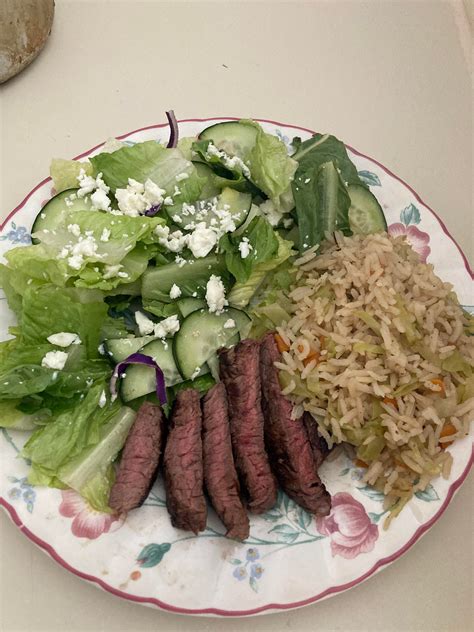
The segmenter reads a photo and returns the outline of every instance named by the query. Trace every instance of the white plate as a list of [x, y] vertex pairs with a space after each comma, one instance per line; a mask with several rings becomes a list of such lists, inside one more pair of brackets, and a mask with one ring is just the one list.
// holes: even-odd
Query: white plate
[[[164, 503], [164, 493], [161, 481], [157, 482], [143, 507], [119, 519], [90, 510], [75, 492], [31, 487], [26, 482], [28, 466], [17, 454], [24, 441], [24, 433], [3, 430], [0, 436], [0, 502], [23, 533], [69, 571], [125, 599], [184, 614], [239, 616], [296, 608], [336, 594], [358, 584], [396, 559], [411, 547], [442, 514], [468, 473], [473, 461], [473, 434], [450, 447], [454, 460], [450, 480], [439, 479], [412, 500], [386, 533], [381, 526], [384, 514], [381, 495], [360, 482], [361, 471], [343, 454], [322, 467], [321, 475], [333, 498], [333, 508], [329, 517], [318, 522], [280, 493], [278, 506], [265, 515], [252, 518], [248, 542], [237, 544], [224, 538], [222, 526], [211, 511], [206, 531], [197, 536], [172, 528]], [[383, 207], [391, 233], [407, 233], [413, 245], [431, 263], [442, 278], [453, 283], [461, 303], [468, 303], [472, 293], [472, 276], [466, 258], [439, 218], [426, 206], [412, 189], [379, 163], [349, 148], [349, 155]], [[30, 243], [29, 233], [34, 219], [45, 200], [51, 198], [51, 182], [48, 178], [35, 187], [6, 220], [0, 233], [0, 255], [13, 246]], [[311, 136], [311, 130], [269, 121], [261, 121], [265, 130], [279, 136], [287, 145], [296, 134], [304, 140]], [[168, 128], [162, 125], [141, 129], [119, 137], [128, 142], [168, 138]], [[222, 119], [194, 119], [180, 122], [180, 136], [189, 136]], [[5, 301], [0, 294], [0, 339], [7, 337], [7, 326], [13, 322]], [[100, 145], [78, 157], [82, 158], [100, 152]]]

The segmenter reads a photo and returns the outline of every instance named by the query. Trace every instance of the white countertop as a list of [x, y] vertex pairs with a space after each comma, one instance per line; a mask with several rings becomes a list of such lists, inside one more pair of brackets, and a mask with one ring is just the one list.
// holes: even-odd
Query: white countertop
[[[330, 132], [381, 162], [409, 183], [442, 218], [472, 263], [473, 257], [471, 78], [469, 71], [469, 26], [459, 2], [455, 11], [449, 3], [425, 1], [239, 2], [162, 2], [156, 1], [58, 0], [52, 36], [42, 55], [21, 75], [0, 87], [0, 220], [47, 174], [50, 157], [71, 157], [109, 137], [164, 120], [164, 110], [173, 108], [179, 118], [218, 116], [262, 117]], [[473, 631], [473, 478], [472, 473], [440, 521], [401, 559], [357, 588], [301, 610], [247, 620], [220, 620], [184, 618], [122, 601], [68, 574], [30, 542], [0, 513], [0, 631], [174, 631], [314, 630]]]

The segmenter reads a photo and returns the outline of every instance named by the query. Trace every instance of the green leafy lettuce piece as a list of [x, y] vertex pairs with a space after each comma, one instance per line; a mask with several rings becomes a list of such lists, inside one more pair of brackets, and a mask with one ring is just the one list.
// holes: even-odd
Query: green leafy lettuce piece
[[68, 461], [79, 454], [86, 448], [98, 442], [100, 427], [109, 420], [118, 410], [120, 406], [117, 402], [108, 405], [101, 409], [98, 405], [101, 394], [105, 387], [105, 382], [92, 386], [80, 404], [73, 410], [59, 415], [52, 421], [34, 433], [25, 445], [22, 455], [29, 459], [34, 463], [55, 472]]
[[[164, 189], [169, 196], [173, 196], [175, 203], [184, 202], [191, 202], [198, 199], [202, 189], [203, 183], [191, 161], [186, 159], [178, 148], [168, 149], [155, 141], [147, 141], [131, 146], [124, 147], [112, 153], [102, 153], [90, 159], [96, 173], [102, 172], [105, 183], [114, 191], [119, 188], [126, 188], [130, 178], [142, 183], [150, 179]], [[184, 173], [188, 174], [188, 178], [177, 181], [175, 177]], [[180, 195], [175, 195], [176, 185], [180, 191]]]
[[[138, 217], [118, 216], [107, 213], [92, 211], [80, 211], [69, 214], [65, 227], [59, 227], [55, 231], [36, 233], [41, 239], [41, 243], [31, 246], [14, 248], [6, 253], [6, 258], [13, 273], [8, 277], [0, 269], [0, 283], [8, 287], [14, 306], [18, 309], [14, 293], [21, 293], [31, 277], [36, 284], [50, 282], [60, 286], [70, 284], [71, 278], [76, 286], [110, 290], [122, 284], [128, 284], [139, 278], [145, 269], [149, 260], [156, 256], [159, 249], [158, 238], [154, 232], [157, 226], [165, 222], [162, 217]], [[81, 260], [72, 267], [70, 263], [70, 254], [67, 249], [75, 246], [85, 238], [92, 240], [92, 250], [82, 250]], [[76, 225], [80, 233], [79, 237], [74, 236], [66, 226]], [[110, 266], [122, 266], [117, 268], [110, 268]]]
[[248, 191], [256, 193], [255, 187], [244, 177], [241, 167], [237, 165], [233, 167], [226, 166], [223, 158], [217, 155], [209, 154], [207, 149], [212, 141], [206, 140], [197, 140], [192, 145], [192, 149], [203, 163], [207, 165], [212, 169], [214, 176], [212, 179], [212, 185], [219, 189], [227, 187], [244, 192]]
[[469, 364], [460, 351], [456, 349], [451, 355], [441, 361], [441, 366], [444, 371], [461, 373], [467, 377], [473, 376], [473, 367]]
[[23, 412], [16, 407], [21, 404], [21, 399], [12, 399], [7, 401], [0, 401], [0, 427], [9, 428], [17, 430], [23, 430], [27, 431], [36, 429], [38, 423], [41, 423], [44, 419], [48, 417], [48, 413], [44, 411], [39, 411], [33, 414], [28, 414]]
[[257, 132], [255, 144], [250, 153], [247, 163], [250, 169], [251, 179], [268, 197], [278, 210], [284, 205], [284, 211], [290, 210], [293, 206], [292, 201], [288, 201], [288, 193], [291, 198], [291, 185], [298, 163], [288, 155], [286, 146], [278, 137], [264, 132], [260, 125], [250, 120], [245, 120], [240, 122], [256, 127]]
[[28, 345], [44, 344], [49, 336], [54, 333], [65, 332], [76, 333], [85, 346], [89, 359], [98, 358], [98, 347], [101, 337], [101, 326], [107, 316], [107, 305], [103, 302], [101, 292], [73, 288], [61, 288], [51, 285], [44, 285], [35, 290], [27, 289], [23, 297], [21, 339], [22, 343]]
[[298, 144], [297, 150], [291, 157], [299, 163], [295, 179], [304, 171], [310, 167], [313, 171], [318, 169], [323, 164], [329, 162], [334, 162], [340, 173], [345, 184], [358, 184], [366, 187], [364, 182], [359, 178], [357, 169], [348, 156], [344, 143], [332, 135], [315, 134], [312, 138], [302, 143]]
[[111, 487], [114, 481], [114, 469], [111, 463], [117, 456], [124, 444], [135, 418], [135, 413], [131, 408], [121, 407], [112, 417], [109, 421], [101, 426], [97, 442], [93, 445], [86, 448], [76, 456], [60, 467], [57, 472], [57, 478], [63, 483], [80, 493], [97, 511], [109, 511], [108, 502]]
[[[240, 283], [245, 283], [248, 279], [255, 265], [267, 261], [272, 258], [277, 251], [279, 244], [277, 235], [268, 222], [262, 217], [255, 217], [250, 223], [243, 233], [238, 235], [227, 233], [219, 240], [219, 247], [220, 251], [225, 253], [225, 257], [226, 265], [228, 269]], [[249, 249], [248, 255], [243, 259], [239, 246], [246, 243]]]
[[92, 386], [85, 397], [73, 410], [57, 415], [55, 419], [32, 434], [21, 454], [32, 462], [32, 469], [29, 476], [30, 483], [64, 488], [68, 486], [79, 492], [99, 511], [108, 511], [107, 501], [113, 480], [111, 464], [122, 448], [135, 417], [134, 411], [125, 407], [121, 407], [118, 401], [111, 403], [109, 400], [103, 408], [99, 408], [99, 400], [105, 388], [105, 381]]
[[83, 169], [86, 175], [93, 175], [93, 168], [89, 160], [81, 162], [75, 160], [57, 159], [52, 159], [50, 166], [50, 173], [56, 193], [59, 193], [65, 190], [78, 187], [78, 181], [77, 179]]
[[276, 233], [278, 241], [278, 249], [275, 256], [269, 260], [255, 265], [247, 281], [242, 283], [237, 282], [232, 289], [228, 296], [229, 303], [234, 306], [242, 308], [248, 304], [259, 288], [264, 282], [268, 274], [276, 269], [293, 254], [292, 247], [293, 243], [283, 239]]
[[348, 235], [352, 234], [350, 228], [348, 212], [351, 204], [349, 194], [335, 162], [330, 161], [317, 165], [310, 165], [304, 168], [300, 166], [297, 171], [293, 186], [293, 192], [299, 229], [300, 245], [300, 250], [303, 251], [312, 246], [320, 244], [326, 234], [339, 230]]

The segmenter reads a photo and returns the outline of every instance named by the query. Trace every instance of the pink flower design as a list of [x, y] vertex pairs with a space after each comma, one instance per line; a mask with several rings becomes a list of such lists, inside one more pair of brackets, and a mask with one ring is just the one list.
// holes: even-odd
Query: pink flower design
[[371, 522], [362, 504], [357, 501], [348, 493], [342, 492], [335, 494], [332, 498], [332, 508], [329, 516], [322, 518], [316, 518], [316, 525], [320, 534], [331, 537], [331, 549], [333, 557], [339, 555], [347, 559], [353, 559], [362, 553], [367, 553], [373, 550], [379, 535], [377, 526]]
[[126, 515], [119, 516], [97, 511], [84, 499], [74, 490], [69, 489], [62, 492], [62, 502], [59, 508], [59, 513], [63, 516], [69, 518], [73, 518], [71, 529], [72, 533], [77, 537], [92, 539], [98, 538], [101, 534], [115, 531], [122, 526]]
[[419, 230], [416, 226], [412, 225], [407, 226], [401, 223], [394, 223], [388, 227], [388, 231], [391, 236], [396, 237], [403, 235], [406, 236], [407, 240], [415, 251], [419, 254], [421, 262], [425, 263], [431, 251], [430, 247], [428, 245], [430, 238], [429, 234]]

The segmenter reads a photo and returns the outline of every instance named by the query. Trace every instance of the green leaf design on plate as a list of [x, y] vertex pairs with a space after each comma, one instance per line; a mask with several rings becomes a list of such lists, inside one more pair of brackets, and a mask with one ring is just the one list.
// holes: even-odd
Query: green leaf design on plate
[[381, 183], [379, 178], [378, 175], [370, 171], [367, 170], [363, 170], [358, 172], [359, 178], [366, 184], [370, 186], [381, 186]]
[[277, 511], [270, 511], [262, 515], [262, 517], [265, 521], [272, 522], [277, 522], [282, 516], [281, 512]]
[[232, 558], [229, 560], [230, 564], [235, 565], [241, 565], [242, 563], [242, 561], [236, 558]]
[[310, 525], [311, 524], [312, 516], [302, 508], [298, 507], [297, 515], [297, 519], [298, 523], [303, 529], [307, 529]]
[[250, 586], [254, 592], [258, 592], [258, 583], [255, 578], [251, 577], [250, 576], [249, 583]]
[[282, 537], [285, 542], [291, 543], [295, 541], [299, 536], [301, 532], [296, 530], [291, 526], [287, 524], [278, 525], [269, 530], [269, 533], [278, 533]]
[[419, 499], [423, 501], [428, 502], [436, 501], [440, 499], [439, 495], [430, 483], [425, 490], [420, 490], [415, 492], [415, 496]]
[[153, 567], [160, 563], [164, 556], [171, 548], [171, 543], [165, 543], [159, 544], [153, 543], [144, 547], [138, 556], [137, 561], [141, 567], [146, 568]]
[[384, 496], [383, 492], [380, 492], [373, 488], [367, 485], [363, 487], [360, 487], [356, 488], [366, 496], [377, 502], [381, 502], [384, 500]]
[[401, 222], [407, 226], [413, 224], [419, 224], [421, 220], [420, 212], [414, 204], [410, 204], [402, 210], [400, 214], [400, 218]]

